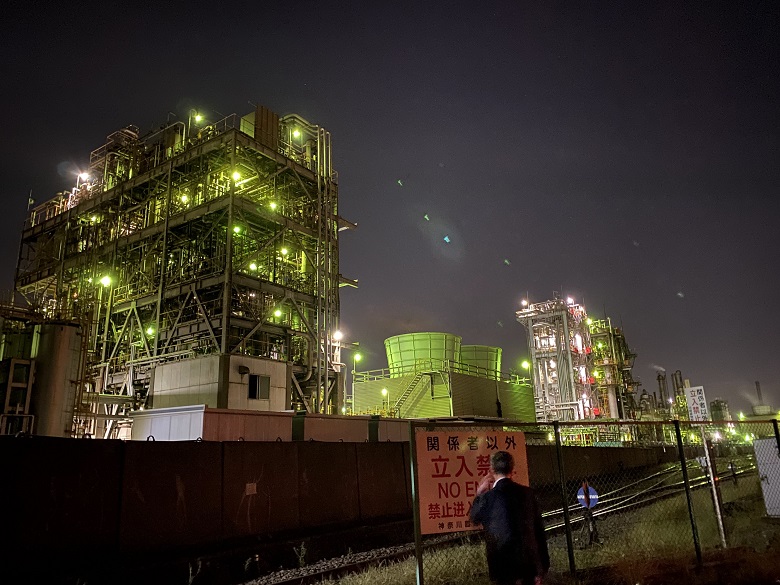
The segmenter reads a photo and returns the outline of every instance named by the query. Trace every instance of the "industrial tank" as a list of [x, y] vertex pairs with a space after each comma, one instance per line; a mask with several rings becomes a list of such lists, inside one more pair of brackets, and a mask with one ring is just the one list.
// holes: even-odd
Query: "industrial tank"
[[443, 368], [446, 361], [455, 362], [460, 362], [461, 337], [452, 334], [432, 332], [420, 332], [394, 336], [385, 340], [386, 354], [391, 377], [412, 373], [421, 368]]
[[31, 403], [31, 411], [36, 416], [35, 433], [39, 435], [62, 437], [69, 437], [72, 425], [76, 386], [78, 385], [81, 353], [81, 330], [77, 325], [58, 323], [42, 324], [40, 331], [40, 341], [36, 357], [37, 362], [36, 377]]
[[460, 352], [460, 363], [469, 366], [480, 368], [474, 373], [483, 377], [496, 378], [500, 377], [501, 365], [502, 348], [498, 347], [482, 345], [462, 345]]

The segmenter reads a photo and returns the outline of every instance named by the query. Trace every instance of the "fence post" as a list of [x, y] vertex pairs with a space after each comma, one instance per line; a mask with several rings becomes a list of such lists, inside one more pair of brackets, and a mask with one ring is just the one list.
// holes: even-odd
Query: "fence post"
[[414, 524], [415, 552], [416, 562], [416, 585], [424, 585], [423, 568], [423, 558], [420, 515], [419, 506], [419, 487], [417, 471], [416, 437], [415, 422], [409, 421], [410, 443], [410, 455], [411, 479], [412, 501]]
[[576, 566], [574, 554], [573, 542], [567, 497], [567, 493], [564, 469], [561, 440], [560, 435], [560, 423], [556, 419], [553, 424], [556, 446], [557, 463], [560, 487], [561, 491], [564, 520], [566, 531], [566, 537], [569, 565], [570, 572], [572, 576], [576, 576]]
[[778, 423], [777, 419], [772, 419], [772, 423], [773, 425], [776, 442], [776, 445], [778, 449], [778, 457], [780, 457], [780, 431], [778, 428]]
[[711, 443], [707, 438], [703, 424], [700, 429], [709, 479], [714, 510], [718, 529], [722, 547], [726, 549], [727, 545], [722, 512], [722, 499], [718, 482], [719, 482], [716, 463], [713, 455], [711, 451], [712, 447]]
[[687, 469], [687, 464], [683, 444], [679, 420], [673, 420], [674, 424], [679, 456], [684, 484], [690, 521], [691, 523], [692, 533], [698, 567], [702, 566], [702, 555], [698, 532], [695, 520], [693, 506], [691, 496], [690, 484]]

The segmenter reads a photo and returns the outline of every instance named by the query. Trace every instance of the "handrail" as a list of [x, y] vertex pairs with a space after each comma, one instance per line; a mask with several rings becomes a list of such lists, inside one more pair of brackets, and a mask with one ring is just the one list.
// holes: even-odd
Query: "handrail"
[[391, 368], [385, 368], [353, 373], [356, 383], [368, 382], [403, 376], [412, 375], [423, 372], [445, 372], [465, 374], [498, 381], [522, 384], [524, 379], [516, 375], [503, 372], [497, 372], [480, 366], [435, 358], [426, 358], [417, 360], [412, 364], [398, 366]]

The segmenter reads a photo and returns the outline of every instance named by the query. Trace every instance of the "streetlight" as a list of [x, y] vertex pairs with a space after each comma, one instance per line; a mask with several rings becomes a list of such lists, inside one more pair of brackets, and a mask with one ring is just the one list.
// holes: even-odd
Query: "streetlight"
[[[351, 374], [351, 395], [353, 412], [354, 414], [355, 380], [355, 376], [357, 363], [361, 361], [362, 356], [359, 352], [355, 351], [352, 356], [353, 366]], [[357, 343], [353, 345], [357, 346]]]
[[387, 388], [382, 388], [381, 393], [383, 398], [382, 401], [382, 406], [384, 409], [384, 402], [386, 398], [387, 400], [387, 411], [389, 411], [389, 403], [388, 392]]

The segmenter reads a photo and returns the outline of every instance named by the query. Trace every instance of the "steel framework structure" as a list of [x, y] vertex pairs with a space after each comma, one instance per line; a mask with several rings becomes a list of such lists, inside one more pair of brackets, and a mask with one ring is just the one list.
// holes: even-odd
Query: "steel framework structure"
[[208, 126], [174, 121], [143, 137], [134, 125], [109, 135], [107, 143], [91, 153], [90, 178], [32, 210], [24, 226], [14, 289], [29, 305], [50, 317], [73, 319], [82, 324], [86, 364], [77, 396], [75, 431], [111, 435], [112, 427], [128, 409], [144, 406], [154, 365], [206, 354], [257, 356], [291, 363], [288, 402], [301, 404], [310, 412], [327, 412], [337, 405], [338, 348], [331, 335], [339, 324], [339, 285], [355, 283], [339, 276], [338, 231], [355, 226], [338, 216], [337, 173], [332, 169], [330, 133], [296, 115], [281, 117], [261, 106], [243, 117], [232, 115]]
[[588, 325], [592, 347], [592, 382], [595, 387], [604, 410], [603, 415], [608, 418], [632, 419], [637, 418], [636, 391], [640, 383], [632, 377], [632, 369], [636, 355], [629, 348], [622, 330], [613, 326], [610, 317], [603, 320], [589, 320]]
[[543, 302], [527, 304], [516, 313], [517, 320], [526, 328], [533, 379], [537, 421], [572, 420], [595, 417], [599, 412], [599, 398], [591, 392], [589, 368], [591, 350], [586, 311], [583, 307], [568, 300], [556, 298]]

